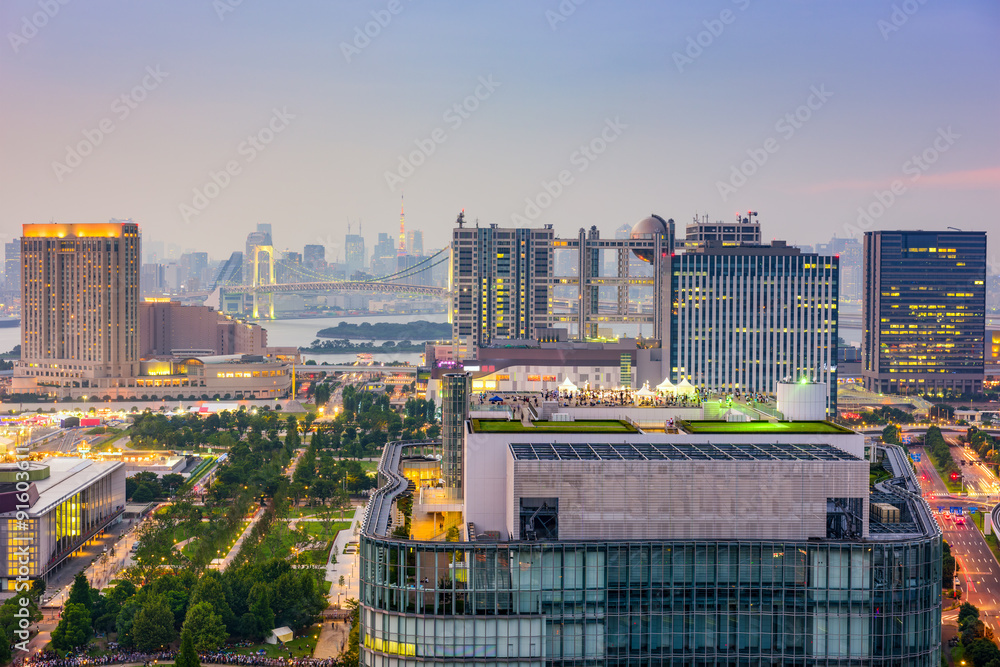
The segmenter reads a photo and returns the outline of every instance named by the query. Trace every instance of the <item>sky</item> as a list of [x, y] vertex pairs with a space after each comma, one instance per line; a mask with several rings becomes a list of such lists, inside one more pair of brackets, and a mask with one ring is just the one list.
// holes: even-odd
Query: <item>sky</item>
[[[764, 238], [809, 245], [874, 229], [942, 229], [948, 226], [1000, 234], [1000, 4], [990, 0], [883, 0], [610, 2], [606, 0], [509, 0], [497, 2], [258, 0], [3, 0], [0, 9], [0, 237], [16, 239], [24, 222], [95, 222], [128, 217], [140, 223], [145, 238], [228, 258], [258, 223], [272, 223], [276, 248], [301, 251], [304, 244], [323, 244], [329, 260], [341, 259], [348, 225], [373, 244], [379, 231], [396, 234], [403, 194], [408, 228], [423, 231], [426, 249], [446, 245], [459, 210], [482, 225], [551, 226], [565, 236], [596, 224], [605, 236], [654, 212], [684, 227], [696, 214], [729, 221], [740, 211], [757, 211]], [[1000, 272], [1000, 245], [991, 240], [992, 265]]]

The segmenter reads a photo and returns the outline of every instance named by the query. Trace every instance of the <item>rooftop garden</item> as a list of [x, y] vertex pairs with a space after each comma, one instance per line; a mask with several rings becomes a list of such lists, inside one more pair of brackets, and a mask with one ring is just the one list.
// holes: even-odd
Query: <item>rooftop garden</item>
[[538, 432], [556, 434], [585, 433], [634, 433], [638, 432], [637, 428], [628, 422], [617, 420], [580, 420], [568, 422], [544, 421], [534, 421], [530, 427], [524, 425], [519, 421], [509, 421], [501, 419], [472, 419], [473, 430], [478, 433], [534, 433]]
[[738, 422], [714, 421], [684, 421], [679, 420], [678, 425], [688, 433], [697, 434], [765, 434], [770, 435], [781, 434], [814, 435], [847, 434], [854, 432], [850, 430], [827, 421], [776, 422], [764, 421]]

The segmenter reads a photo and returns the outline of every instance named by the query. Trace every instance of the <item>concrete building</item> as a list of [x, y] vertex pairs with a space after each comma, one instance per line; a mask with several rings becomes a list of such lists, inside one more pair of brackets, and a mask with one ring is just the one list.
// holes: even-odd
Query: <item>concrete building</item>
[[349, 280], [356, 271], [363, 271], [366, 267], [365, 241], [364, 237], [359, 234], [347, 234], [345, 238], [345, 268]]
[[15, 239], [4, 244], [4, 268], [5, 290], [14, 293], [19, 293], [21, 289], [21, 239]]
[[936, 395], [976, 393], [982, 391], [984, 375], [986, 292], [986, 232], [875, 231], [866, 233], [864, 241], [865, 300], [863, 309], [862, 370], [866, 390], [883, 393]]
[[[407, 494], [411, 481], [400, 471], [405, 450], [423, 445], [388, 444], [379, 466], [380, 484], [367, 507], [360, 542], [361, 664], [370, 667], [437, 665], [569, 666], [574, 665], [906, 665], [936, 667], [941, 659], [941, 536], [902, 449], [890, 445], [882, 451], [895, 479], [869, 490], [868, 463], [857, 451], [864, 437], [825, 422], [778, 422], [766, 426], [721, 422], [693, 422], [676, 433], [645, 433], [626, 421], [522, 424], [505, 420], [470, 419], [466, 426], [464, 498], [460, 542], [391, 537], [396, 500]], [[435, 505], [435, 490], [422, 488], [413, 503], [414, 527], [427, 511], [439, 529], [437, 508], [456, 504]]]
[[138, 375], [139, 348], [138, 300], [139, 296], [140, 235], [138, 225], [130, 221], [113, 220], [106, 224], [27, 224], [23, 226], [22, 253], [22, 357], [15, 367], [14, 391], [31, 391], [37, 387], [77, 387], [106, 390], [121, 386], [123, 379]]
[[406, 254], [411, 255], [422, 256], [424, 252], [423, 235], [422, 231], [414, 230], [406, 231]]
[[147, 299], [139, 304], [140, 334], [140, 356], [144, 359], [155, 357], [238, 355], [267, 355], [267, 331], [256, 324], [245, 323], [218, 312], [208, 306], [187, 306], [175, 301]]
[[[16, 464], [0, 464], [0, 548], [5, 555], [2, 586], [4, 591], [12, 591], [22, 567], [26, 567], [29, 579], [46, 579], [63, 565], [67, 559], [92, 537], [101, 533], [123, 513], [125, 504], [125, 465], [119, 462], [99, 462], [88, 459], [68, 458], [53, 458], [40, 462], [30, 462], [26, 480]], [[19, 506], [27, 504], [26, 518], [18, 518]], [[26, 504], [19, 496], [27, 494]]]
[[683, 246], [687, 249], [692, 249], [705, 246], [711, 241], [727, 246], [754, 245], [761, 245], [761, 228], [755, 212], [748, 212], [746, 217], [738, 213], [735, 222], [728, 222], [721, 221], [710, 222], [708, 215], [694, 217], [692, 222], [686, 226], [686, 235]]

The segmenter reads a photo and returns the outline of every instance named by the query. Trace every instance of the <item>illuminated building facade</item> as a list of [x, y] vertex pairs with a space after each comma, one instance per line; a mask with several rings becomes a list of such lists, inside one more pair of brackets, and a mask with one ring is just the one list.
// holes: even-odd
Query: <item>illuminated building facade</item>
[[133, 222], [113, 220], [106, 224], [25, 224], [21, 241], [22, 275], [22, 357], [15, 370], [14, 391], [29, 391], [36, 387], [66, 387], [107, 389], [119, 386], [123, 378], [137, 376], [139, 355], [138, 307], [139, 297], [140, 241], [139, 226]]
[[695, 248], [704, 246], [710, 241], [716, 241], [726, 246], [755, 245], [761, 245], [761, 228], [755, 212], [748, 212], [746, 218], [738, 213], [734, 222], [717, 221], [711, 222], [706, 214], [701, 217], [695, 216], [692, 222], [686, 226], [685, 248]]
[[[118, 462], [104, 462], [75, 458], [55, 458], [30, 464], [28, 481], [15, 477], [19, 471], [16, 465], [0, 465], [0, 548], [6, 556], [0, 575], [3, 590], [12, 590], [21, 568], [27, 566], [27, 577], [45, 579], [60, 568], [71, 555], [90, 539], [101, 533], [123, 513], [125, 504], [125, 464]], [[27, 520], [20, 521], [16, 518], [17, 506], [23, 504], [17, 495], [28, 494]], [[22, 548], [29, 552], [24, 563]]]
[[831, 388], [829, 408], [835, 411], [837, 350], [838, 258], [811, 254], [777, 241], [767, 246], [726, 247], [717, 241], [674, 258], [673, 270], [674, 307], [672, 317], [671, 378], [676, 382], [686, 379], [694, 385], [716, 389], [773, 392], [782, 379], [814, 378]]
[[864, 298], [862, 349], [862, 372], [865, 388], [876, 392], [906, 394], [976, 393], [982, 391], [984, 370], [986, 287], [986, 232], [875, 231], [866, 233], [864, 241]]

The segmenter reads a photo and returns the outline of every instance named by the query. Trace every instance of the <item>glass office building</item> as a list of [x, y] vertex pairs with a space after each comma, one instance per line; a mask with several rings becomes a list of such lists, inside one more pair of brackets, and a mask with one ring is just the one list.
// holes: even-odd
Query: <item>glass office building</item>
[[886, 393], [943, 395], [946, 391], [958, 394], [981, 392], [984, 375], [984, 361], [986, 290], [986, 233], [982, 232], [877, 231], [866, 233], [864, 241], [864, 330], [862, 340], [862, 374], [866, 390]]
[[940, 662], [941, 614], [941, 536], [900, 448], [886, 448], [887, 463], [897, 477], [894, 484], [882, 483], [870, 500], [899, 508], [899, 519], [885, 525], [871, 520], [865, 536], [840, 539], [828, 520], [827, 538], [784, 540], [550, 540], [540, 531], [538, 540], [484, 541], [470, 525], [470, 541], [454, 543], [389, 539], [386, 517], [393, 498], [405, 490], [401, 476], [387, 465], [398, 466], [400, 444], [389, 444], [379, 470], [384, 483], [368, 505], [361, 540], [361, 663], [370, 667], [437, 665], [567, 666], [574, 665], [897, 665], [937, 667]]

